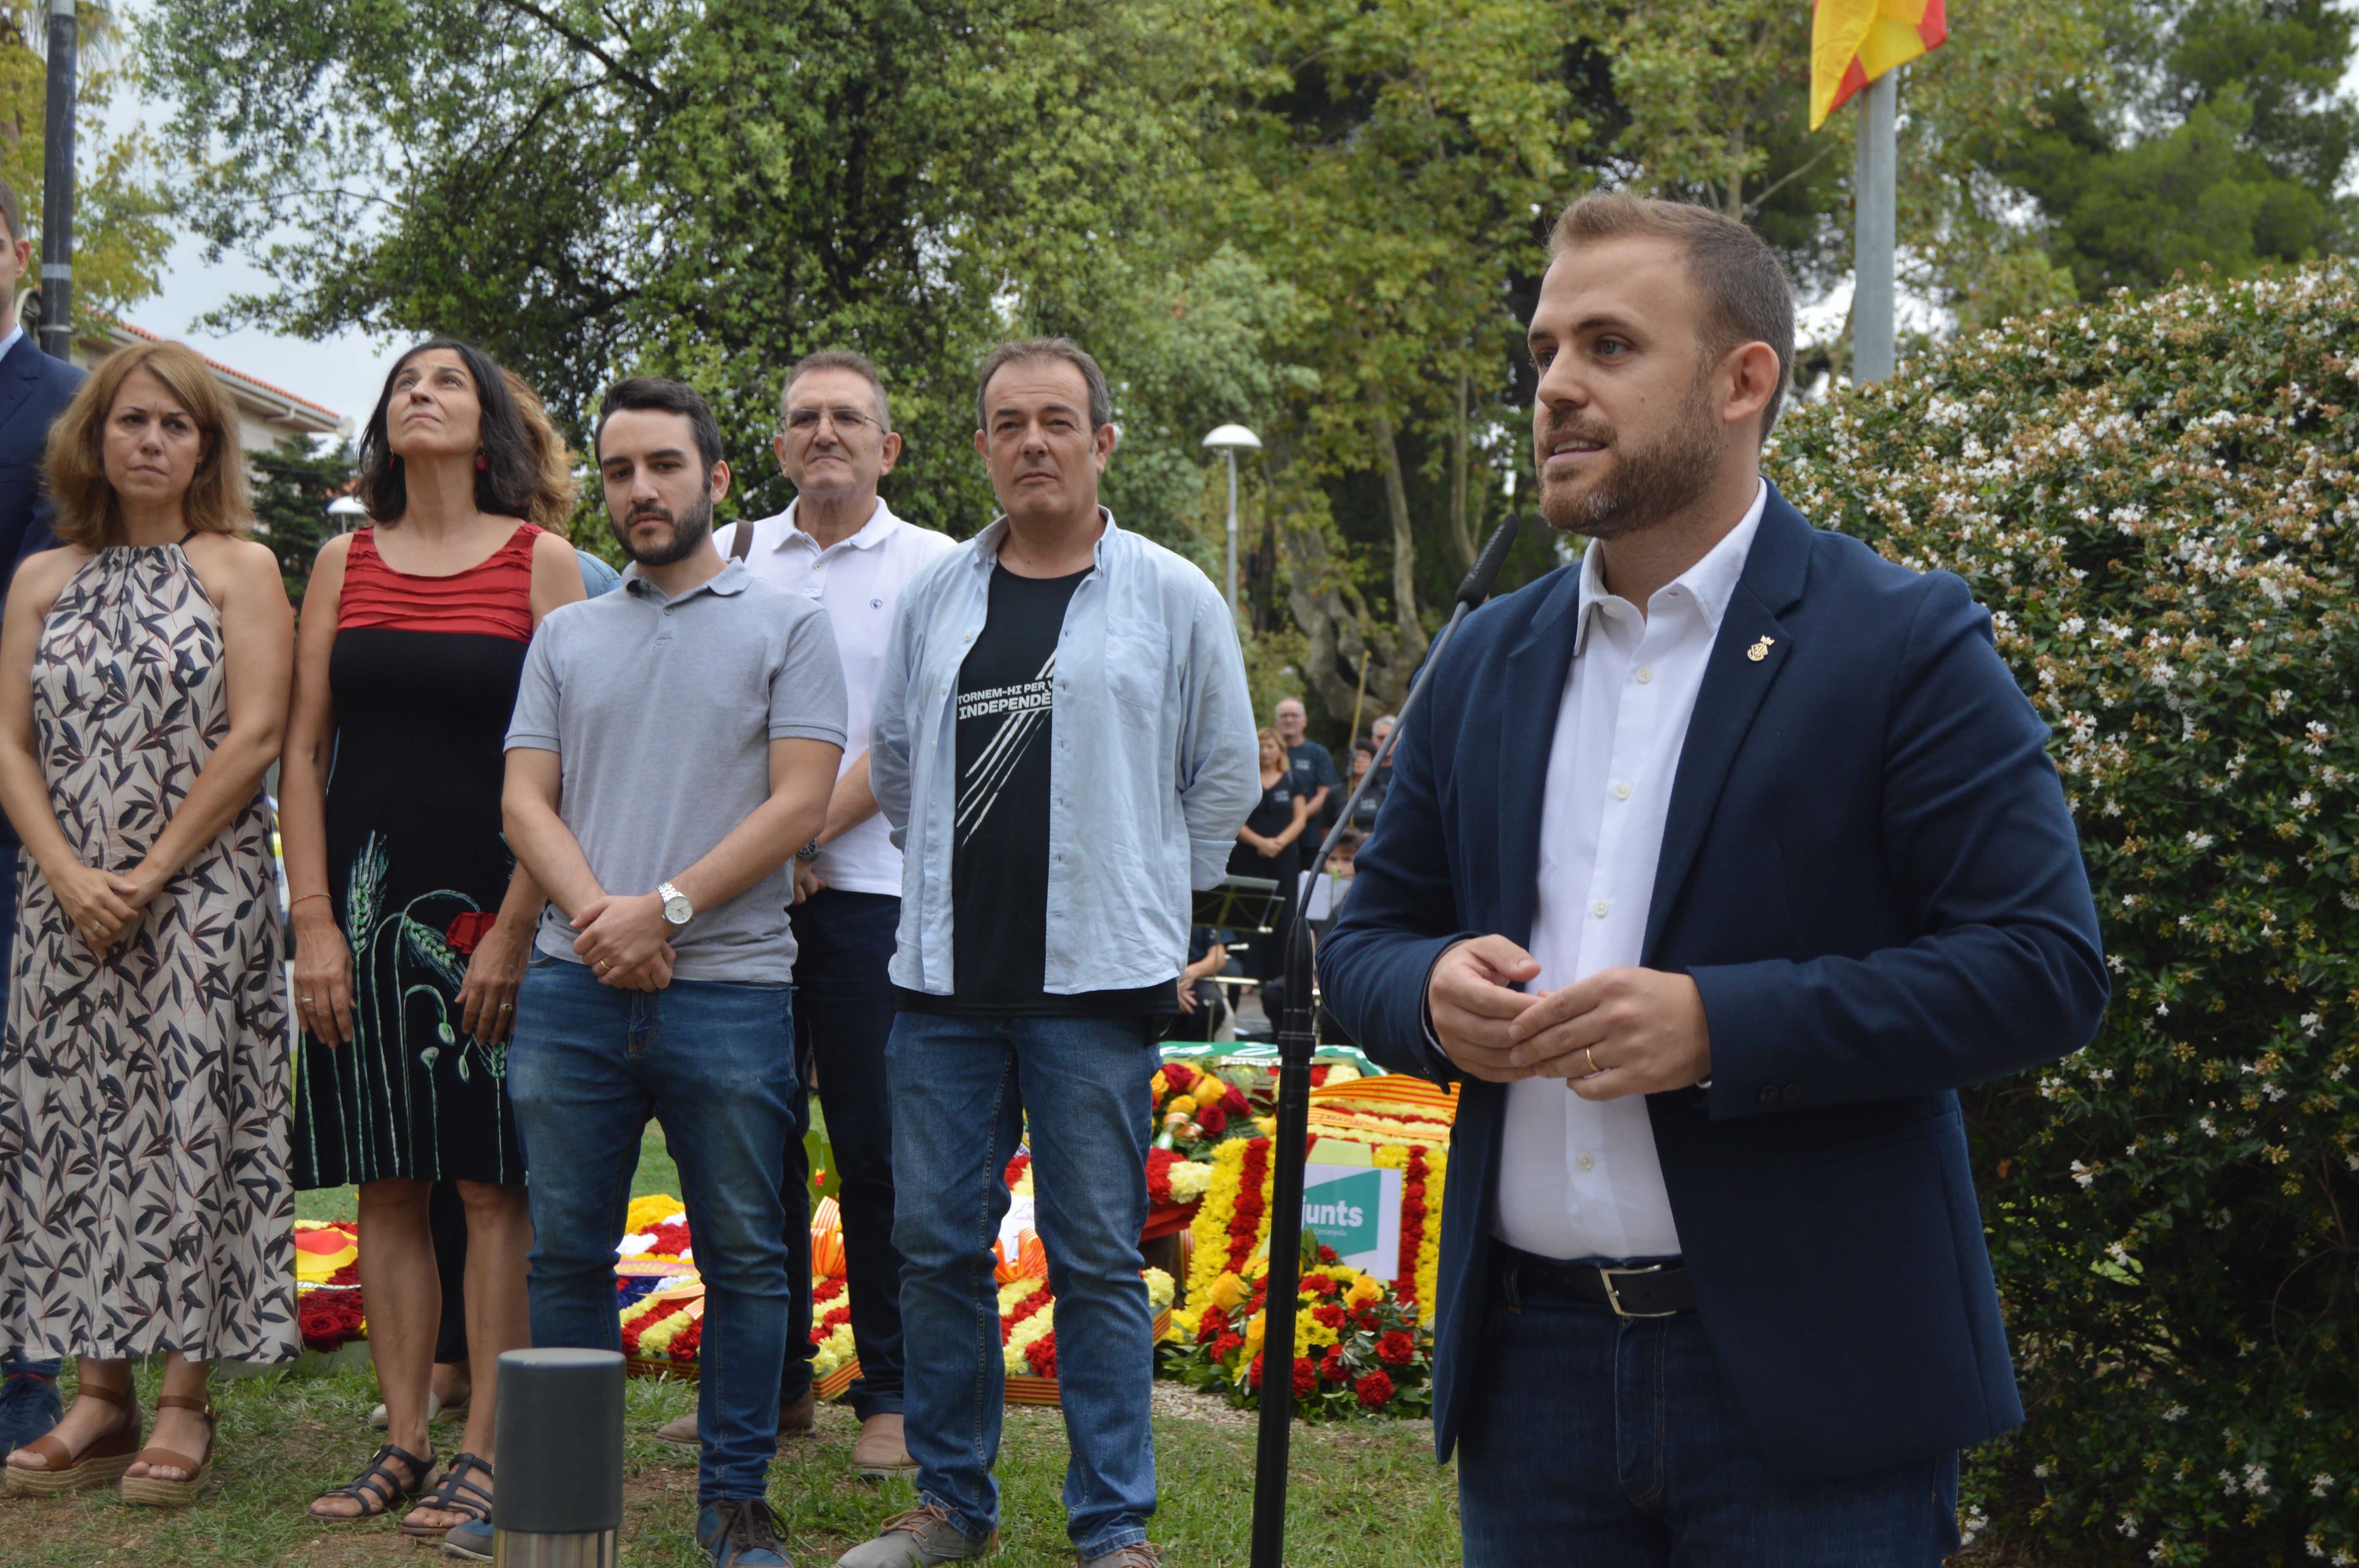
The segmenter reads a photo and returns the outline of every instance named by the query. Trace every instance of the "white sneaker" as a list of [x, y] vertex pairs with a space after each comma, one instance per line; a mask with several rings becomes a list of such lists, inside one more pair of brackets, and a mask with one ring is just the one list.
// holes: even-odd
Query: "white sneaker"
[[[389, 1426], [389, 1414], [386, 1404], [380, 1403], [375, 1406], [368, 1418], [368, 1423], [373, 1429], [385, 1430]], [[429, 1391], [428, 1403], [427, 1419], [431, 1422], [441, 1412], [442, 1405], [440, 1397]]]

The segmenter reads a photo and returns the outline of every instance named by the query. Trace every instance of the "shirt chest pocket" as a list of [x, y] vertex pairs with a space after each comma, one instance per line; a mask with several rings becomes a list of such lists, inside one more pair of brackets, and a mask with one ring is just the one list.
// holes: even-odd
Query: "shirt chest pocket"
[[1112, 694], [1122, 702], [1147, 712], [1157, 712], [1164, 704], [1170, 665], [1169, 638], [1164, 626], [1150, 621], [1111, 618], [1107, 621], [1104, 661], [1106, 679]]

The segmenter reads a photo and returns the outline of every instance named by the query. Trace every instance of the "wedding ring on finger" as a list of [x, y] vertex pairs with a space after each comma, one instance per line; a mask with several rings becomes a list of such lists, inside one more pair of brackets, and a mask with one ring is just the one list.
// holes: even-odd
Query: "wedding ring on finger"
[[1590, 1075], [1593, 1076], [1602, 1070], [1595, 1061], [1593, 1052], [1593, 1046], [1583, 1046]]

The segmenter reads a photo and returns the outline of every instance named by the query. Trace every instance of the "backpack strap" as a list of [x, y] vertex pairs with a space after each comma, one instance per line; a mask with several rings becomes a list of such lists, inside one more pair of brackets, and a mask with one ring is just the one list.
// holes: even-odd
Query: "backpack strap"
[[754, 524], [751, 519], [741, 517], [735, 524], [729, 557], [732, 560], [743, 562], [749, 557], [754, 539]]

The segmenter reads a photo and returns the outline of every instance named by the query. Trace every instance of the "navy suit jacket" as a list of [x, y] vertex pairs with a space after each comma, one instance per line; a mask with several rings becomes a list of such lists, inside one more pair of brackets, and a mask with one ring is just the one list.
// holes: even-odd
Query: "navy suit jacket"
[[[1648, 1097], [1651, 1128], [1702, 1325], [1723, 1378], [1773, 1473], [1796, 1481], [1864, 1474], [1984, 1441], [2023, 1419], [1972, 1180], [1956, 1089], [2072, 1052], [2093, 1035], [2109, 992], [2093, 902], [2046, 730], [1994, 650], [1990, 618], [1954, 575], [1911, 573], [1849, 538], [1815, 530], [1773, 490], [1708, 662], [1676, 775], [1645, 935], [1643, 965], [1692, 977], [1708, 1013], [1710, 1086]], [[1432, 965], [1453, 942], [1486, 933], [1529, 944], [1546, 771], [1578, 619], [1580, 568], [1564, 568], [1467, 618], [1399, 741], [1395, 780], [1319, 963], [1328, 1006], [1379, 1063], [1447, 1083], [1459, 1075], [1427, 1035], [1423, 995]], [[1447, 1181], [1437, 1321], [1436, 1443], [1446, 1458], [1464, 1419], [1487, 1311], [1487, 1270], [1506, 1102], [1505, 1087], [1469, 1079], [1462, 1089]]]
[[[51, 508], [41, 464], [49, 425], [66, 407], [88, 373], [43, 352], [28, 331], [0, 361], [0, 589], [24, 557], [58, 545], [50, 526]], [[0, 815], [0, 847], [17, 843], [17, 835]]]

